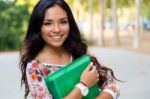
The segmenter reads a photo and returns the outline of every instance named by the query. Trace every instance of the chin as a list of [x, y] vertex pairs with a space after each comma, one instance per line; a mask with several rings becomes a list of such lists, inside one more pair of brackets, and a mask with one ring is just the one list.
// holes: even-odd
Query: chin
[[62, 47], [63, 45], [63, 43], [53, 43], [55, 44], [51, 44], [51, 46], [56, 47]]

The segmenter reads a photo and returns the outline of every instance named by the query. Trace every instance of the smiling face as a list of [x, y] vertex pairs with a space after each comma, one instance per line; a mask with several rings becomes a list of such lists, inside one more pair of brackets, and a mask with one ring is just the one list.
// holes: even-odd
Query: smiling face
[[51, 7], [46, 10], [44, 19], [43, 24], [41, 28], [41, 33], [42, 37], [46, 44], [47, 45], [53, 47], [61, 47], [66, 39], [67, 39], [69, 32], [69, 23], [68, 19], [67, 14], [60, 6], [56, 5], [52, 7]]

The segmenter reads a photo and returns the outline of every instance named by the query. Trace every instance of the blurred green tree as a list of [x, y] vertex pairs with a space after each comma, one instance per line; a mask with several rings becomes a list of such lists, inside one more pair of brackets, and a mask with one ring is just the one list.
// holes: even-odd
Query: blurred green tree
[[143, 0], [143, 2], [142, 6], [143, 10], [142, 9], [143, 12], [142, 13], [145, 17], [146, 18], [150, 20], [150, 0]]
[[5, 50], [15, 50], [19, 48], [23, 39], [26, 29], [27, 21], [29, 17], [28, 5], [27, 4], [21, 5], [16, 5], [16, 2], [15, 1], [11, 2], [6, 1], [2, 0], [4, 1], [1, 0], [0, 3], [0, 51]]

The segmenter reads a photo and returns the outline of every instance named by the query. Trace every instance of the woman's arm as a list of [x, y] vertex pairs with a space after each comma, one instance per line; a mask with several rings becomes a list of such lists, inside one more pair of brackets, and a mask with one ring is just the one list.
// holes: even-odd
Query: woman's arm
[[[82, 96], [79, 89], [77, 88], [75, 88], [68, 96], [63, 99], [82, 99]], [[103, 92], [99, 94], [95, 99], [113, 99], [112, 95], [110, 95], [110, 94], [106, 92]]]
[[99, 94], [95, 99], [113, 99], [112, 95], [110, 95], [110, 94], [106, 92], [103, 92]]
[[113, 79], [112, 78], [108, 78], [108, 85], [106, 85], [104, 89], [102, 91], [96, 98], [97, 99], [117, 99], [119, 97], [120, 93], [119, 89], [117, 85]]
[[67, 95], [67, 96], [62, 99], [81, 99], [82, 97], [80, 90], [81, 89], [75, 88]]
[[[83, 84], [84, 86], [84, 84], [89, 88], [94, 85], [94, 84], [98, 82], [99, 78], [97, 74], [96, 66], [93, 66], [93, 63], [89, 64], [89, 65], [83, 72], [80, 78], [80, 82], [84, 82], [79, 84]], [[82, 95], [80, 89], [77, 87], [76, 87], [65, 97], [63, 98], [66, 99], [81, 99], [82, 97]]]

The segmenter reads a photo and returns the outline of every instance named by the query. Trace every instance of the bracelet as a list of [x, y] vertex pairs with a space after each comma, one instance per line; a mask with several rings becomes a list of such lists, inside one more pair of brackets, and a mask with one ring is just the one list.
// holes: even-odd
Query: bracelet
[[113, 99], [116, 99], [118, 97], [116, 95], [112, 90], [108, 89], [104, 89], [103, 92], [106, 92], [110, 94], [111, 96], [112, 94]]
[[84, 82], [80, 81], [80, 84], [81, 82], [84, 86], [88, 87]]

